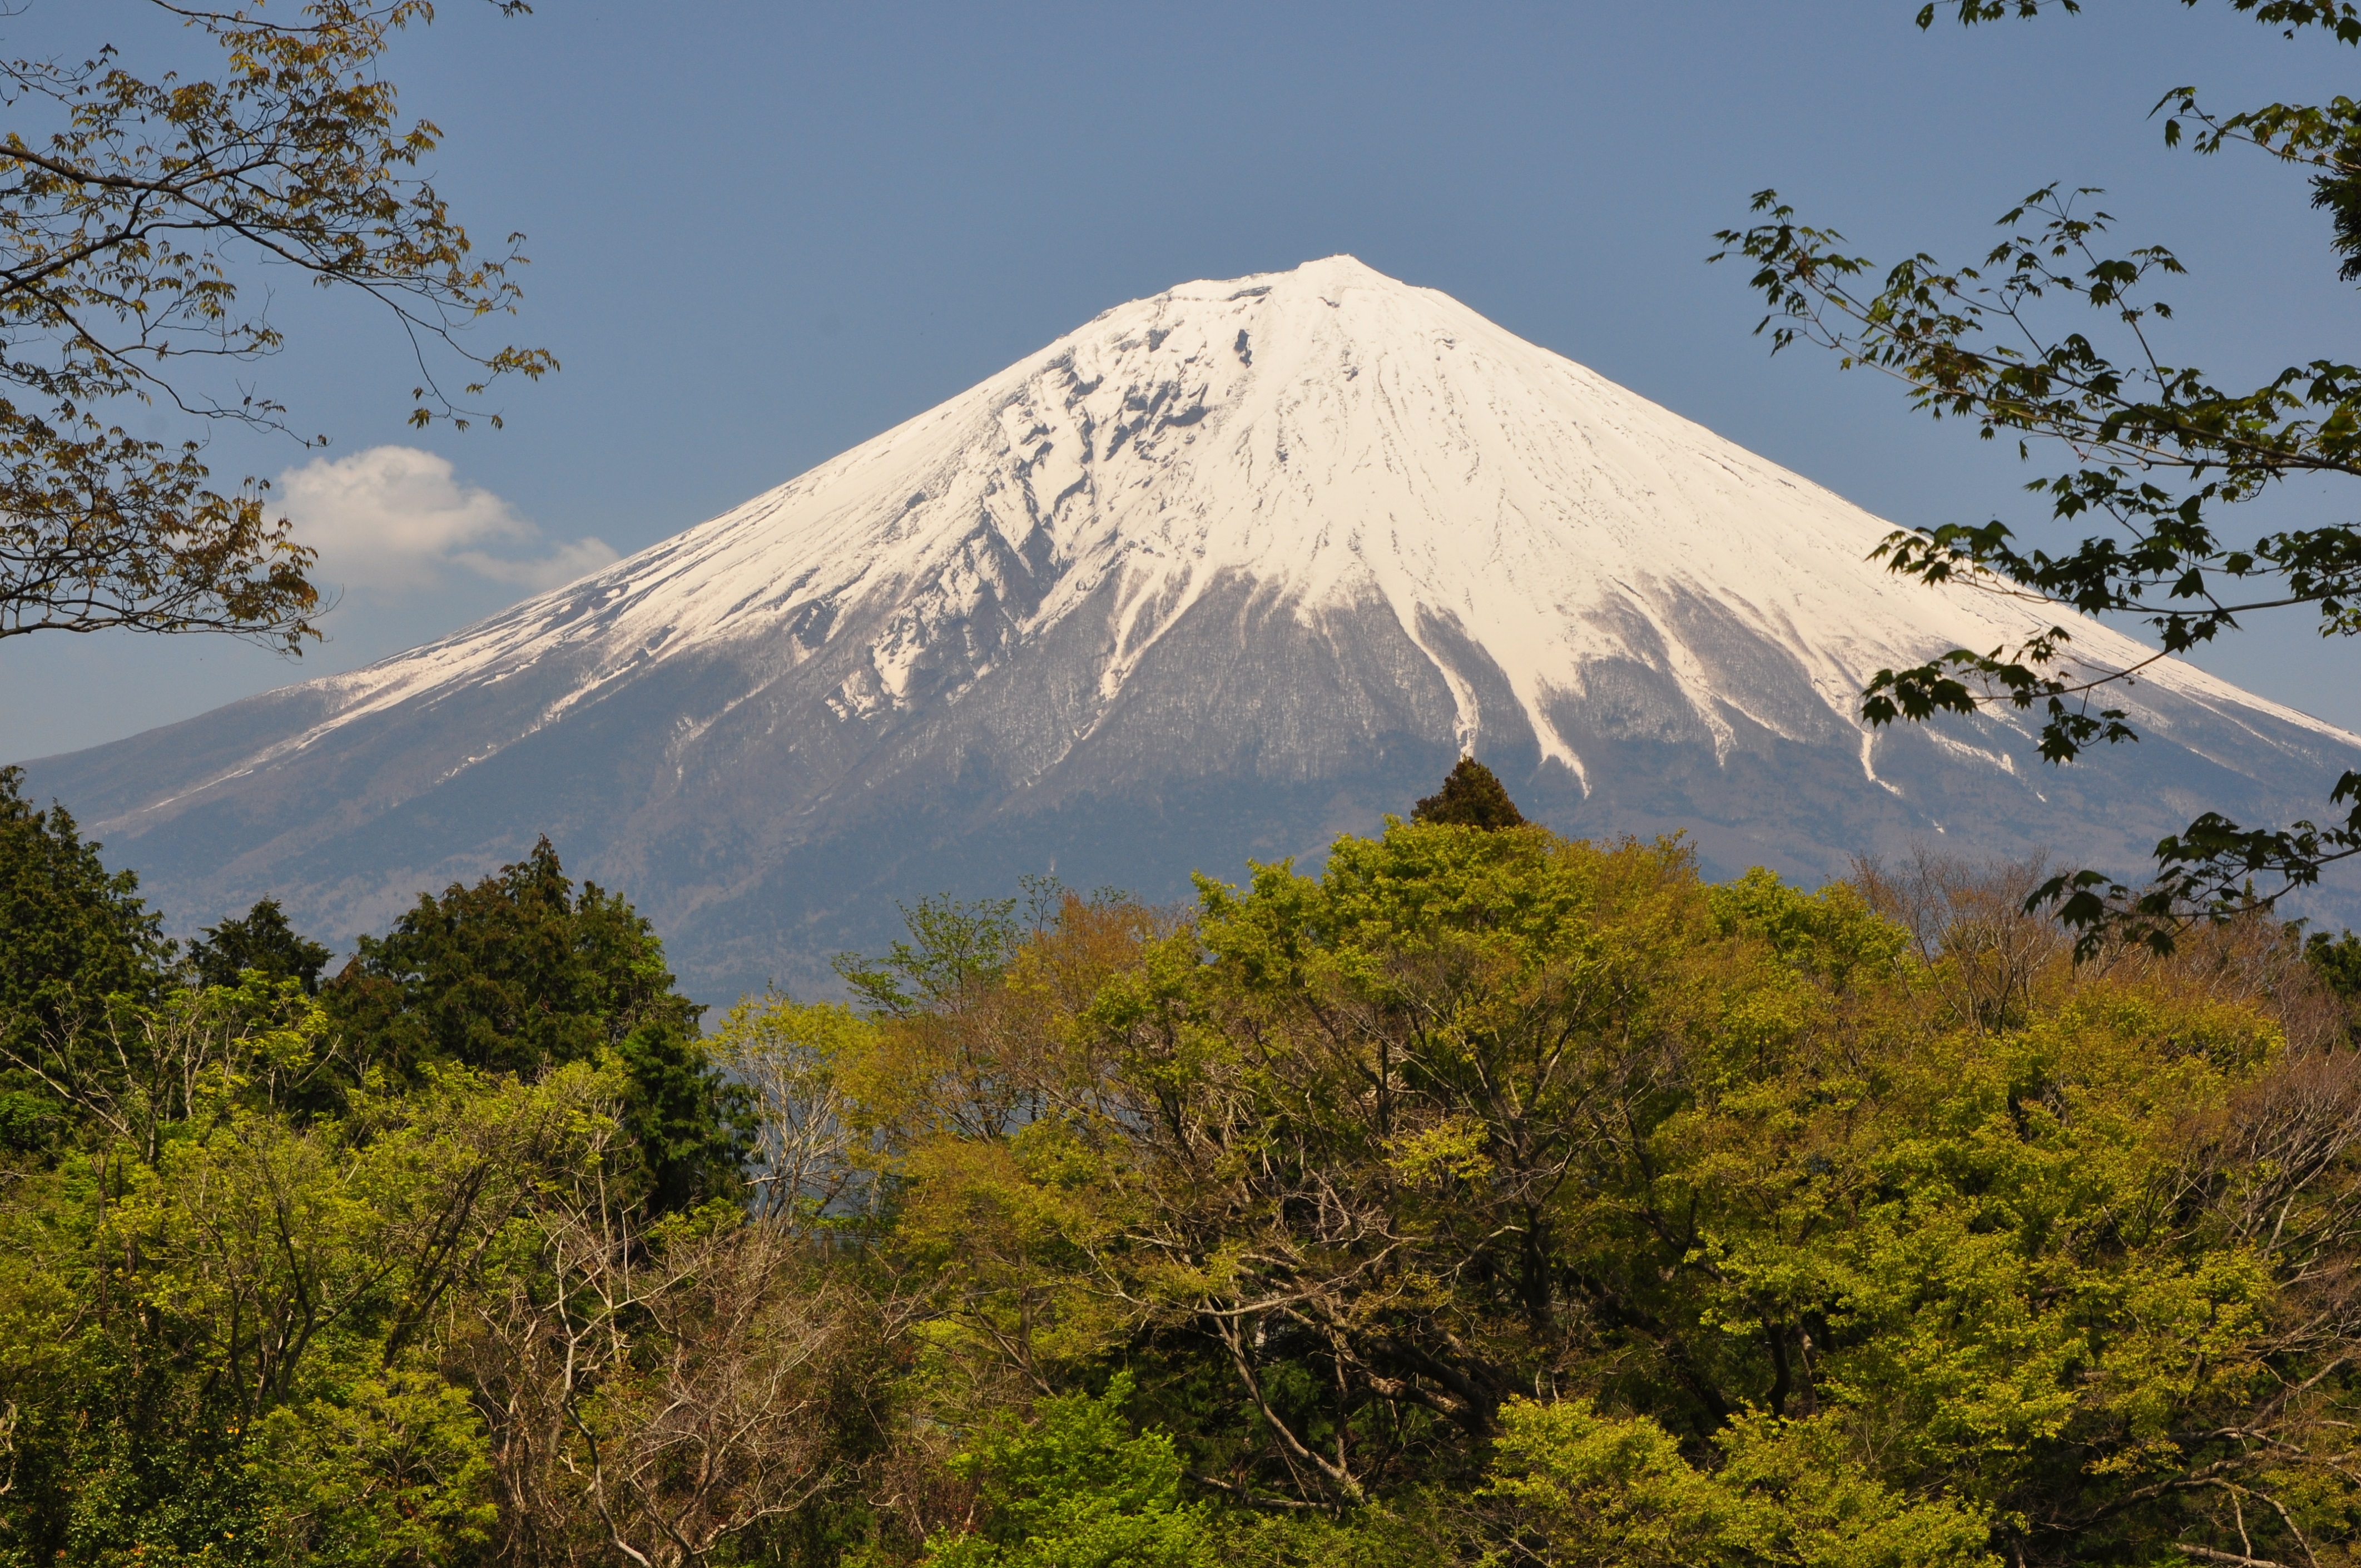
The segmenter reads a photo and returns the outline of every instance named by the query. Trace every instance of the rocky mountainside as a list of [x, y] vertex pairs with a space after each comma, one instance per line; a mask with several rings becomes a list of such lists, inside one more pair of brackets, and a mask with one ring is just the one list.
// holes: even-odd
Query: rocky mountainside
[[[1872, 735], [1855, 718], [1859, 689], [1877, 669], [2014, 641], [2055, 614], [1998, 595], [1902, 583], [1865, 559], [1888, 524], [1433, 292], [1337, 257], [1280, 273], [1191, 284], [1115, 309], [973, 389], [707, 523], [461, 632], [356, 673], [302, 683], [124, 742], [33, 764], [31, 785], [72, 806], [177, 916], [200, 922], [274, 892], [308, 927], [339, 938], [380, 926], [421, 888], [481, 873], [548, 833], [571, 869], [627, 891], [665, 932], [686, 978], [714, 997], [772, 979], [808, 986], [830, 951], [879, 939], [899, 898], [1006, 892], [1025, 872], [1179, 897], [1192, 869], [1235, 881], [1248, 860], [1303, 855], [1429, 791], [1465, 748], [1491, 764], [1529, 815], [1579, 834], [1688, 832], [1716, 872], [1760, 862], [1814, 880], [1919, 841], [2000, 854], [2042, 848], [2132, 872], [2158, 836], [2207, 806], [2261, 817], [2315, 810], [2361, 740], [2174, 663], [2153, 666], [2129, 696], [2147, 739], [2064, 771], [2041, 765], [2026, 729], [1995, 718]], [[2090, 623], [2074, 632], [2081, 663], [2120, 668], [2147, 651]]]

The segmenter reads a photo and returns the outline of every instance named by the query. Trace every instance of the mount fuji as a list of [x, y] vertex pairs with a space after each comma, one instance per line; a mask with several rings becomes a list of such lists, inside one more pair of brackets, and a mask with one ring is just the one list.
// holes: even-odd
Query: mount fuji
[[[570, 869], [626, 891], [664, 933], [684, 978], [706, 995], [818, 978], [828, 952], [874, 942], [896, 923], [895, 900], [1007, 892], [1026, 872], [1175, 898], [1193, 869], [1236, 880], [1247, 861], [1304, 856], [1429, 792], [1464, 749], [1491, 764], [1529, 815], [1573, 834], [1688, 833], [1709, 873], [1763, 863], [1813, 882], [1918, 842], [2002, 855], [2038, 850], [2132, 873], [2158, 837], [2205, 808], [2274, 819], [2315, 809], [2361, 739], [2169, 661], [2150, 665], [2126, 695], [2144, 739], [2061, 770], [2040, 763], [2026, 726], [2004, 714], [1872, 732], [1856, 716], [1869, 677], [1951, 648], [2007, 644], [2068, 613], [1974, 588], [1926, 589], [1866, 559], [1889, 524], [1436, 293], [1337, 256], [1281, 273], [1188, 284], [1112, 310], [982, 384], [703, 525], [453, 635], [354, 673], [311, 680], [115, 744], [31, 765], [31, 786], [71, 805], [167, 910], [195, 924], [272, 893], [307, 929], [339, 938], [382, 926], [421, 890], [484, 872], [549, 834]], [[2148, 650], [2088, 621], [2071, 645], [2083, 668], [2129, 666]]]

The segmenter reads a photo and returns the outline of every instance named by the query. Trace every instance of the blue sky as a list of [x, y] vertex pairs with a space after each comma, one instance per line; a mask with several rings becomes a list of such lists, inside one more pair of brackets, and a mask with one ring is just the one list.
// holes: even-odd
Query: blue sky
[[[1647, 0], [1647, 4], [836, 5], [544, 0], [533, 16], [505, 20], [472, 0], [444, 0], [440, 20], [401, 42], [390, 73], [447, 137], [434, 175], [478, 236], [529, 234], [519, 339], [552, 347], [563, 372], [500, 399], [508, 428], [413, 433], [401, 422], [413, 378], [391, 323], [359, 304], [288, 288], [272, 302], [291, 346], [258, 378], [335, 444], [284, 491], [345, 589], [325, 645], [297, 663], [220, 640], [38, 636], [0, 641], [0, 759], [27, 758], [110, 740], [303, 676], [350, 667], [467, 623], [578, 565], [653, 543], [953, 394], [1110, 305], [1189, 280], [1277, 269], [1337, 251], [1433, 288], [1899, 522], [2001, 517], [2042, 532], [2013, 455], [1911, 414], [1889, 385], [1802, 349], [1769, 358], [1740, 271], [1702, 259], [1766, 184], [1882, 260], [1918, 247], [1962, 259], [1988, 245], [1993, 217], [2038, 183], [2101, 184], [2127, 236], [2172, 246], [2194, 272], [2174, 288], [2173, 354], [2241, 379], [2324, 353], [2349, 354], [2360, 297], [2339, 282], [2298, 178], [2250, 158], [2168, 152], [2147, 112], [2165, 88], [2193, 82], [2224, 104], [2349, 91], [2361, 54], [2278, 36], [2213, 1], [2088, 0], [2083, 16], [1919, 32], [1914, 0]], [[2254, 631], [2202, 662], [2257, 691], [2361, 728], [2355, 648], [2291, 627]], [[112, 40], [136, 66], [185, 47], [139, 0], [35, 0], [0, 27], [10, 53], [80, 53]], [[217, 473], [279, 476], [320, 457], [280, 442], [222, 435], [210, 450]], [[2337, 516], [2326, 493], [2286, 497], [2280, 516]]]

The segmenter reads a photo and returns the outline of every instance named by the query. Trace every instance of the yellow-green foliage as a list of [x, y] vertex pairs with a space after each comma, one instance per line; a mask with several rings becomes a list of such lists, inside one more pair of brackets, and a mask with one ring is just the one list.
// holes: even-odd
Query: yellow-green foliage
[[399, 1099], [358, 1098], [349, 1116], [301, 1125], [254, 1103], [198, 1101], [202, 1118], [173, 1123], [150, 1163], [133, 1142], [112, 1143], [37, 1177], [42, 1201], [0, 1209], [8, 1264], [0, 1274], [0, 1343], [16, 1347], [0, 1368], [18, 1419], [13, 1471], [19, 1481], [72, 1486], [71, 1539], [93, 1560], [143, 1564], [256, 1560], [362, 1564], [442, 1563], [489, 1540], [496, 1517], [485, 1424], [467, 1393], [441, 1374], [457, 1285], [532, 1198], [541, 1173], [564, 1168], [603, 1123], [600, 1085], [579, 1066], [536, 1086], [484, 1082], [458, 1069]]
[[1709, 1464], [1694, 1464], [1669, 1433], [1649, 1417], [1608, 1418], [1579, 1398], [1542, 1402], [1520, 1398], [1503, 1408], [1491, 1477], [1479, 1495], [1502, 1506], [1499, 1527], [1517, 1558], [1554, 1568], [1746, 1568], [1770, 1563], [1808, 1568], [1982, 1568], [1993, 1563], [1987, 1521], [1944, 1497], [1915, 1500], [1868, 1473], [1836, 1423], [1827, 1419], [1786, 1423], [1752, 1413], [1717, 1433]]
[[1072, 1396], [1041, 1401], [1027, 1422], [1003, 1418], [989, 1423], [972, 1446], [950, 1461], [954, 1473], [977, 1484], [985, 1521], [982, 1529], [943, 1533], [928, 1543], [930, 1568], [1214, 1568], [1205, 1506], [1182, 1499], [1182, 1467], [1168, 1434], [1131, 1432], [1121, 1413], [1134, 1385], [1120, 1374], [1102, 1397]]
[[[1954, 971], [1977, 963], [1992, 921], [1933, 950], [1850, 884], [1805, 893], [1763, 872], [1709, 887], [1676, 843], [1570, 843], [1542, 829], [1393, 823], [1380, 838], [1339, 839], [1317, 878], [1262, 866], [1244, 890], [1205, 883], [1193, 924], [1137, 938], [1079, 1004], [1021, 992], [895, 1024], [968, 1106], [1023, 1107], [998, 1124], [939, 1113], [906, 1145], [903, 1243], [945, 1297], [963, 1352], [1038, 1385], [1111, 1361], [1139, 1370], [1144, 1398], [1238, 1499], [1266, 1493], [1353, 1514], [1439, 1484], [1465, 1499], [1488, 1470], [1496, 1549], [1561, 1562], [1969, 1563], [2072, 1550], [2137, 1561], [2226, 1540], [2291, 1553], [2349, 1530], [2355, 1502], [2343, 1465], [2347, 1371], [2335, 1280], [2356, 1199], [2349, 1129], [2361, 1082], [2323, 1039], [2291, 1047], [2279, 1020], [2308, 983], [2268, 931], [2232, 932], [2169, 963], [2127, 954], [2080, 971], [2037, 939], [2006, 1007], [1961, 1007]], [[2276, 1139], [2302, 1165], [2242, 1164], [2237, 1152]], [[1024, 951], [1042, 965], [1070, 936], [1051, 926]]]
[[789, 1563], [1401, 1568], [1429, 1563], [1827, 1568], [2348, 1563], [2360, 1533], [2361, 1064], [2290, 932], [2257, 919], [2195, 936], [2175, 958], [2114, 952], [2079, 969], [2008, 883], [1938, 867], [1805, 892], [1763, 871], [1714, 886], [1678, 842], [1576, 843], [1538, 828], [1425, 821], [1338, 841], [1317, 876], [1262, 865], [1242, 889], [1206, 883], [1188, 916], [1107, 899], [928, 906], [876, 965], [847, 964], [863, 1007], [750, 997], [697, 1047], [757, 1113], [745, 1205], [646, 1206], [620, 1054], [528, 1079], [446, 1065], [319, 1090], [341, 1046], [333, 1014], [287, 983], [159, 993], [114, 1019], [115, 1058], [56, 1155], [21, 1159], [0, 1201], [0, 1563], [590, 1563], [642, 1552], [651, 1568]]

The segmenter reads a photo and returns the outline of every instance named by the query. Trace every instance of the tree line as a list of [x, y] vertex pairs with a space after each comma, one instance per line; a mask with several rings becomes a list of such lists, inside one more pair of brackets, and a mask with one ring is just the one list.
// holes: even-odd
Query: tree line
[[2361, 1536], [2354, 1437], [2361, 1332], [2361, 1079], [2351, 1040], [2361, 946], [2256, 916], [2199, 928], [2169, 956], [2125, 943], [2078, 963], [2068, 934], [2023, 912], [2045, 869], [1916, 859], [1806, 893], [1763, 871], [1715, 884], [1678, 841], [1584, 843], [1530, 824], [1472, 762], [1406, 819], [1334, 842], [1318, 876], [1273, 864], [1175, 909], [1034, 883], [1008, 900], [923, 903], [884, 953], [840, 959], [848, 1002], [750, 995], [708, 1027], [625, 898], [568, 877], [547, 845], [479, 883], [425, 896], [337, 969], [268, 901], [180, 946], [68, 815], [0, 782], [0, 1558], [13, 1563], [994, 1565], [2336, 1563]]

